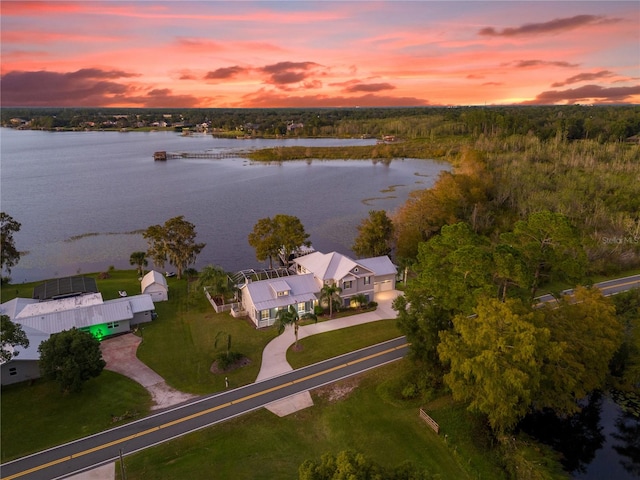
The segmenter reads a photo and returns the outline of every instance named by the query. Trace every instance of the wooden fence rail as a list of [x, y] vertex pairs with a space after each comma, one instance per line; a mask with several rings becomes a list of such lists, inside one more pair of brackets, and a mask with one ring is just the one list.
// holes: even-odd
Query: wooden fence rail
[[435, 420], [434, 420], [421, 408], [420, 407], [419, 414], [420, 418], [422, 418], [438, 435], [439, 433], [440, 428], [438, 424]]

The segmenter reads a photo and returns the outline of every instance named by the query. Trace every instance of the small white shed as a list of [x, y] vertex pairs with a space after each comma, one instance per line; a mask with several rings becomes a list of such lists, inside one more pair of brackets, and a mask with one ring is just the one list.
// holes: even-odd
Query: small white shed
[[141, 282], [141, 286], [142, 294], [149, 294], [154, 302], [161, 301], [168, 301], [168, 287], [166, 279], [162, 274], [156, 271], [152, 270], [144, 276]]

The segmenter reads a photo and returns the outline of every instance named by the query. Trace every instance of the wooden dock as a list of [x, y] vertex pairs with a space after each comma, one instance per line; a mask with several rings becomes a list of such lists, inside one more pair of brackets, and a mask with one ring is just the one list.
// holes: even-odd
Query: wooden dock
[[238, 158], [243, 156], [241, 152], [172, 152], [161, 151], [153, 153], [153, 157], [155, 161], [165, 161], [171, 159], [215, 159]]

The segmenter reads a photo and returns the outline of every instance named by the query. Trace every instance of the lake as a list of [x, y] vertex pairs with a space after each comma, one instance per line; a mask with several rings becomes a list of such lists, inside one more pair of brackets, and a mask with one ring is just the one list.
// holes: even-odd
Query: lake
[[0, 132], [1, 171], [0, 190], [1, 209], [23, 225], [14, 238], [18, 249], [25, 253], [10, 274], [14, 283], [106, 270], [110, 266], [130, 269], [129, 258], [131, 252], [148, 248], [139, 231], [181, 214], [196, 226], [197, 241], [207, 243], [194, 267], [215, 264], [229, 271], [262, 266], [246, 239], [258, 219], [284, 213], [300, 218], [316, 250], [353, 254], [350, 248], [357, 233], [357, 225], [372, 209], [392, 212], [405, 202], [410, 191], [430, 187], [441, 171], [451, 168], [448, 164], [416, 159], [395, 159], [388, 163], [365, 160], [296, 161], [277, 164], [254, 163], [245, 158], [209, 159], [181, 159], [154, 163], [153, 152], [163, 150], [172, 152], [235, 151], [280, 146], [336, 146], [373, 144], [375, 140], [349, 139], [221, 139], [206, 135], [183, 136], [173, 132], [58, 132], [24, 131], [2, 128]]

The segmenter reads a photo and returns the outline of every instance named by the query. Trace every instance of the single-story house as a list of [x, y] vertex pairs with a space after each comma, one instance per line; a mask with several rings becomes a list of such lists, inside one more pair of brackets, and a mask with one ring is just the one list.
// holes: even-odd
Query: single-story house
[[101, 293], [89, 293], [89, 294], [44, 301], [25, 298], [15, 298], [0, 305], [0, 313], [9, 316], [12, 322], [20, 325], [27, 335], [30, 343], [26, 350], [20, 351], [20, 355], [2, 365], [2, 385], [39, 377], [39, 371], [36, 364], [39, 358], [37, 350], [41, 342], [49, 338], [51, 334], [76, 328], [90, 333], [99, 340], [112, 335], [128, 332], [137, 324], [149, 322], [153, 319], [155, 307], [150, 295], [146, 294], [103, 301]]
[[336, 285], [342, 289], [340, 295], [345, 306], [350, 306], [352, 296], [363, 294], [369, 302], [375, 299], [375, 293], [383, 291], [394, 290], [397, 272], [396, 266], [392, 263], [388, 256], [384, 256], [355, 260], [336, 252], [325, 254], [317, 251], [307, 255], [296, 258], [293, 261], [297, 274], [313, 274], [319, 286], [318, 291], [325, 285]]
[[5, 347], [12, 351], [14, 356], [9, 362], [3, 362], [0, 366], [0, 385], [7, 385], [40, 378], [39, 359], [39, 355], [38, 348], [41, 343], [49, 338], [50, 335], [27, 326], [21, 326], [29, 341], [29, 345], [26, 349], [20, 346], [13, 347]]
[[141, 282], [141, 288], [142, 294], [148, 294], [152, 296], [153, 301], [168, 301], [168, 287], [166, 279], [162, 274], [154, 270], [150, 270], [143, 278]]
[[274, 325], [279, 310], [288, 309], [290, 305], [294, 306], [300, 315], [313, 312], [318, 302], [316, 293], [319, 289], [317, 283], [312, 274], [294, 275], [286, 277], [247, 282], [240, 288], [240, 292], [242, 309], [258, 328]]

